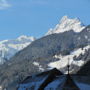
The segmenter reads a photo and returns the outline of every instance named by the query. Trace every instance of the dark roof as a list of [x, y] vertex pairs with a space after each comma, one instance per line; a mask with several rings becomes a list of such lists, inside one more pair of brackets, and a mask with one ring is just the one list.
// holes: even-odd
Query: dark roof
[[30, 82], [34, 80], [36, 78], [42, 77], [43, 78], [47, 76], [49, 77], [59, 75], [63, 75], [60, 71], [55, 68], [50, 70], [49, 70], [45, 72], [39, 73], [39, 74], [26, 77], [21, 83], [21, 84]]
[[62, 84], [61, 82], [60, 88], [62, 88], [62, 90], [80, 90], [73, 80], [69, 74], [67, 74], [64, 82]]
[[48, 72], [49, 74], [47, 78], [45, 80], [40, 86], [38, 90], [44, 90], [45, 87], [50, 83], [58, 76], [62, 75], [62, 73], [60, 71], [55, 68], [53, 69]]

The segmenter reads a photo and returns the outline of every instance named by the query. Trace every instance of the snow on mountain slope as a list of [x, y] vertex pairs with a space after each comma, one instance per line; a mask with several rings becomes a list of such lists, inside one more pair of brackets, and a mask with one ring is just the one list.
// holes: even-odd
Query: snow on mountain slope
[[38, 63], [40, 62], [33, 62], [33, 65], [38, 66], [36, 67], [40, 69], [39, 70], [43, 72], [44, 70], [44, 68]]
[[[63, 73], [67, 73], [67, 70], [66, 70], [62, 68], [67, 68], [68, 62], [69, 59], [69, 64], [72, 65], [70, 66], [75, 65], [79, 67], [83, 66], [87, 61], [81, 60], [75, 60], [72, 58], [77, 57], [81, 54], [84, 55], [86, 50], [90, 49], [90, 45], [87, 46], [83, 48], [84, 49], [80, 48], [78, 49], [73, 51], [73, 52], [70, 53], [70, 55], [63, 56], [61, 55], [56, 55], [53, 57], [58, 59], [58, 61], [52, 62], [51, 62], [47, 65], [52, 68], [56, 68], [63, 72]], [[73, 69], [71, 67], [71, 71], [70, 71], [71, 73]], [[78, 72], [78, 69], [77, 70]]]
[[15, 56], [15, 52], [16, 53], [29, 45], [31, 42], [35, 40], [35, 38], [33, 37], [29, 37], [27, 36], [23, 35], [17, 38], [18, 39], [10, 40], [6, 40], [0, 41], [0, 64], [3, 64], [6, 60], [10, 59], [14, 54]]
[[81, 32], [85, 27], [80, 21], [78, 18], [72, 19], [70, 19], [66, 16], [64, 16], [61, 20], [59, 24], [58, 23], [54, 29], [51, 29], [45, 34], [48, 35], [55, 33], [61, 33], [72, 30], [75, 32]]

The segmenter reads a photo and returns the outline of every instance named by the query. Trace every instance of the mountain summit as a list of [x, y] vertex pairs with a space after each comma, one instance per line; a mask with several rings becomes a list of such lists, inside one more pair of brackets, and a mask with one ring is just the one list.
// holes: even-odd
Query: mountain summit
[[45, 34], [48, 35], [56, 33], [61, 33], [72, 30], [75, 32], [80, 32], [86, 27], [82, 24], [84, 23], [80, 23], [82, 22], [77, 18], [73, 18], [75, 19], [68, 18], [68, 16], [63, 16], [62, 19], [61, 18], [59, 25], [58, 23], [54, 29], [51, 29]]

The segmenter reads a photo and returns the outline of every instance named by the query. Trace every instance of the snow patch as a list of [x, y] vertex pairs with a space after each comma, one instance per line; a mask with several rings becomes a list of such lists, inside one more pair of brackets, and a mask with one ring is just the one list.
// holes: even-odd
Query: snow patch
[[40, 71], [44, 71], [44, 70], [41, 65], [37, 62], [33, 62], [33, 66], [34, 65], [38, 67]]

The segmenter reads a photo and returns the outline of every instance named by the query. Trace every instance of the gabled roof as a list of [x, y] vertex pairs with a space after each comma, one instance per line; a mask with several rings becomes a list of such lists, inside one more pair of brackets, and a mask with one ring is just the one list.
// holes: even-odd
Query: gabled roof
[[[54, 69], [44, 72], [41, 73], [36, 75], [30, 76], [29, 76], [22, 82], [21, 83], [19, 87], [22, 88], [29, 88], [29, 89], [33, 87], [35, 90], [42, 90], [51, 82], [57, 77], [63, 74], [58, 70], [55, 68]], [[21, 90], [21, 89], [20, 88], [20, 90]]]
[[77, 80], [68, 74], [67, 75], [63, 75], [60, 71], [55, 68], [54, 69], [44, 72], [43, 72], [39, 74], [27, 77], [19, 86], [19, 89], [17, 90], [22, 90], [22, 89], [26, 90], [24, 89], [28, 90], [26, 89], [35, 90], [48, 90], [52, 89], [57, 90], [84, 90], [82, 86], [84, 86], [86, 88], [90, 88], [90, 86], [82, 83], [77, 82]]
[[49, 70], [45, 72], [39, 73], [39, 74], [26, 77], [21, 83], [21, 84], [31, 82], [29, 81], [35, 80], [35, 78], [43, 77], [41, 78], [43, 78], [47, 76], [50, 77], [52, 74], [52, 76], [63, 75], [60, 71], [55, 68], [50, 70]]
[[81, 90], [79, 88], [75, 83], [69, 74], [67, 74], [65, 80], [62, 82], [60, 86], [61, 90]]
[[38, 90], [42, 90], [50, 83], [58, 76], [62, 75], [62, 73], [58, 70], [56, 68], [52, 69], [50, 72], [49, 70], [49, 75], [48, 76], [45, 80], [40, 86]]

